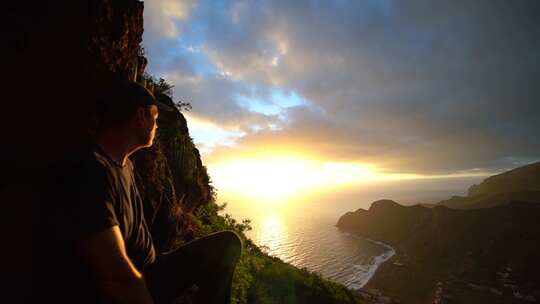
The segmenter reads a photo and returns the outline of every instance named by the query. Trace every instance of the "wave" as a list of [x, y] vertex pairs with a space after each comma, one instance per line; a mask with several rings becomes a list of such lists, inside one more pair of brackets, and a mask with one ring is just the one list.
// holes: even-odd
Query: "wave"
[[362, 289], [374, 275], [380, 265], [392, 257], [396, 252], [390, 245], [339, 230], [334, 224], [333, 220], [312, 220], [296, 219], [287, 218], [287, 222], [283, 219], [282, 226], [277, 229], [266, 231], [263, 226], [255, 225], [253, 230], [247, 233], [259, 246], [263, 246], [268, 254], [279, 258], [286, 262], [300, 268], [305, 267], [311, 271], [315, 271], [327, 278], [342, 284], [352, 289]]
[[369, 265], [361, 264], [357, 264], [352, 267], [359, 270], [354, 277], [348, 280], [349, 281], [344, 284], [348, 287], [352, 289], [358, 290], [364, 287], [374, 275], [380, 265], [387, 261], [396, 254], [395, 249], [389, 245], [383, 242], [374, 240], [367, 238], [361, 237], [357, 235], [345, 232], [346, 235], [365, 240], [374, 243], [383, 247], [387, 250], [381, 254], [374, 257]]

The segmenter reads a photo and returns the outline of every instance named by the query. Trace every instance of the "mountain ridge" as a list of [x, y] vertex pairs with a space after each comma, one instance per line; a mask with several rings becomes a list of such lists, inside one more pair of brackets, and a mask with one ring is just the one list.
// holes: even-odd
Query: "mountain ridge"
[[540, 162], [536, 162], [520, 167], [486, 178], [479, 184], [469, 187], [467, 196], [454, 196], [449, 199], [441, 201], [435, 204], [457, 209], [467, 209], [488, 208], [503, 204], [506, 204], [512, 201], [519, 201], [540, 202]]
[[488, 193], [491, 194], [503, 192], [514, 192], [524, 190], [540, 190], [540, 161], [512, 169], [499, 174], [488, 177], [480, 185], [472, 185], [468, 190], [468, 196], [474, 196]]

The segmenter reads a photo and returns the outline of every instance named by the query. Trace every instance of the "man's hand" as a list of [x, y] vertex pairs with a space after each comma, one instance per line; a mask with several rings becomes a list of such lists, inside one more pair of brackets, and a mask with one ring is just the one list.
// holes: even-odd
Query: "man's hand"
[[84, 239], [77, 242], [76, 247], [77, 251], [83, 260], [94, 272], [97, 279], [98, 287], [107, 299], [114, 303], [130, 303], [153, 304], [152, 298], [147, 288], [142, 275], [132, 263], [127, 254], [124, 241], [118, 226], [117, 225]]

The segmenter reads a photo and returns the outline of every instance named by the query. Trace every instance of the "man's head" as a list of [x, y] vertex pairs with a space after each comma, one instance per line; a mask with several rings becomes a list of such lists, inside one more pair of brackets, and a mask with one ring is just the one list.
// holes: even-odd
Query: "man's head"
[[157, 127], [157, 123], [158, 109], [156, 100], [152, 93], [142, 86], [134, 82], [123, 80], [117, 80], [112, 83], [104, 90], [99, 99], [97, 105], [97, 131], [99, 135], [114, 130], [123, 133], [133, 141], [132, 144], [142, 147], [148, 147], [152, 145]]

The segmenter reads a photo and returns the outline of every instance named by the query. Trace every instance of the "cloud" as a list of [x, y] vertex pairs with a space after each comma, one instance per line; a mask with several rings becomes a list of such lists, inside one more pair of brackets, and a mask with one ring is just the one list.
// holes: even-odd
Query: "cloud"
[[203, 120], [212, 121], [223, 128], [238, 131], [243, 129], [247, 129], [254, 124], [261, 124], [273, 122], [276, 118], [272, 115], [266, 115], [251, 111], [239, 105], [238, 100], [239, 95], [249, 96], [251, 92], [248, 88], [241, 83], [232, 80], [225, 76], [219, 75], [215, 75], [204, 77], [189, 75], [184, 75], [177, 73], [165, 74], [166, 79], [174, 86], [175, 95], [179, 97], [182, 101], [190, 102], [194, 108], [193, 115]]
[[[226, 151], [252, 150], [265, 146], [296, 147], [332, 159], [373, 162], [390, 171], [435, 173], [454, 172], [479, 168], [495, 169], [512, 167], [526, 162], [540, 159], [540, 139], [537, 135], [540, 125], [540, 90], [537, 84], [540, 75], [539, 36], [540, 4], [535, 2], [481, 1], [343, 1], [199, 2], [186, 20], [182, 35], [173, 41], [159, 42], [150, 57], [155, 70], [170, 77], [176, 85], [175, 95], [193, 101], [194, 113], [226, 128], [234, 126], [247, 132], [235, 148], [217, 149], [212, 157], [227, 155]], [[272, 90], [289, 90], [307, 101], [304, 105], [283, 109], [279, 115], [264, 115], [239, 102], [239, 96], [271, 102]], [[250, 129], [251, 125], [279, 124], [280, 128]], [[195, 47], [197, 52], [188, 52], [189, 47]]]
[[197, 0], [146, 0], [144, 14], [146, 37], [163, 38], [172, 38], [177, 37], [180, 33], [180, 31], [178, 23], [187, 20], [196, 5]]

